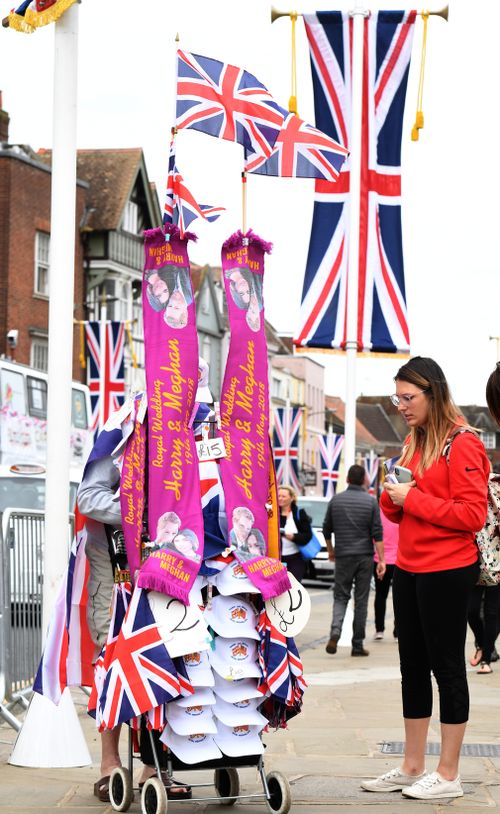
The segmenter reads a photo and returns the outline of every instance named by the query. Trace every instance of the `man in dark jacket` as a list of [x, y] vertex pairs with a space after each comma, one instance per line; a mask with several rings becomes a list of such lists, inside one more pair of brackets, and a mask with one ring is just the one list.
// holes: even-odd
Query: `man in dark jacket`
[[[354, 465], [349, 468], [347, 477], [348, 487], [345, 491], [334, 496], [328, 506], [323, 524], [323, 531], [330, 561], [335, 562], [335, 576], [333, 617], [326, 652], [330, 654], [336, 653], [346, 610], [354, 585], [354, 613], [351, 656], [368, 656], [369, 652], [363, 648], [370, 586], [373, 569], [374, 544], [378, 554], [377, 577], [382, 579], [386, 568], [384, 558], [383, 535], [379, 507], [376, 499], [368, 494], [365, 488], [366, 472], [362, 466]], [[335, 548], [332, 543], [332, 532], [335, 536]]]

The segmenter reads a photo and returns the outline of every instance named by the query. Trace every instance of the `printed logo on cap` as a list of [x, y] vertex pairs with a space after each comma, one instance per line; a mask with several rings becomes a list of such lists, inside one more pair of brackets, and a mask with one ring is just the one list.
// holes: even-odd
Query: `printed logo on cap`
[[252, 730], [251, 730], [249, 725], [239, 725], [241, 726], [237, 726], [233, 727], [233, 734], [239, 737], [243, 737], [248, 735], [252, 733]]
[[201, 662], [201, 652], [195, 652], [193, 653], [185, 654], [183, 657], [185, 664], [192, 667], [198, 666]]
[[248, 699], [244, 699], [244, 700], [236, 702], [234, 702], [234, 706], [242, 709], [246, 709], [251, 706], [251, 701]]
[[244, 623], [249, 619], [248, 614], [246, 608], [238, 604], [233, 606], [229, 608], [231, 620], [237, 623]]
[[247, 659], [249, 654], [249, 650], [247, 645], [242, 641], [236, 642], [229, 646], [231, 656], [234, 660], [239, 661]]
[[189, 706], [184, 708], [186, 714], [193, 716], [198, 716], [202, 714], [203, 712], [203, 706]]
[[199, 743], [204, 741], [208, 739], [207, 735], [203, 733], [196, 733], [198, 734], [194, 734], [187, 736], [187, 740], [191, 742], [192, 743]]

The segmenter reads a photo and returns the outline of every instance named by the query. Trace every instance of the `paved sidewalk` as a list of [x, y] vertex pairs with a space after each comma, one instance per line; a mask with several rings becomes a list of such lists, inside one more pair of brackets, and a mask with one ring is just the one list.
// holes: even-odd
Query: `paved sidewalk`
[[[424, 814], [444, 811], [445, 807], [452, 807], [468, 814], [500, 807], [500, 757], [463, 757], [462, 776], [466, 793], [463, 798], [433, 803], [405, 800], [399, 793], [373, 794], [363, 792], [359, 786], [361, 778], [377, 775], [399, 763], [400, 757], [380, 753], [381, 742], [403, 740], [397, 646], [390, 633], [382, 642], [372, 642], [373, 623], [369, 622], [366, 646], [371, 651], [367, 659], [352, 659], [349, 648], [342, 648], [332, 657], [324, 651], [330, 621], [332, 596], [330, 591], [313, 589], [313, 612], [307, 629], [297, 638], [310, 688], [306, 691], [303, 713], [290, 722], [289, 730], [266, 734], [265, 772], [278, 768], [291, 782], [293, 806], [303, 814], [307, 814], [320, 804], [323, 814], [364, 811], [391, 814]], [[11, 766], [7, 763], [16, 734], [4, 724], [0, 725], [0, 811], [4, 814], [28, 814], [56, 809], [63, 814], [87, 814], [113, 810], [92, 796], [92, 786], [98, 775], [99, 744], [92, 720], [85, 714], [83, 693], [77, 692], [73, 696], [94, 763], [94, 767], [67, 769], [30, 769]], [[467, 744], [488, 744], [500, 747], [500, 667], [490, 676], [479, 676], [470, 667], [471, 719], [466, 738]], [[247, 792], [260, 792], [262, 787], [255, 768], [240, 770], [241, 787]], [[237, 802], [239, 813], [267, 811], [263, 800]], [[192, 801], [184, 804], [169, 802], [169, 808], [179, 813], [182, 806], [199, 811], [214, 804]], [[197, 771], [188, 777], [194, 782], [212, 782], [212, 773]], [[439, 722], [432, 719], [429, 742], [438, 742]], [[129, 811], [141, 811], [137, 795]], [[214, 794], [213, 786], [205, 791], [195, 790], [195, 795]], [[436, 757], [429, 756], [428, 768], [436, 766]], [[392, 631], [390, 618], [386, 629]], [[123, 757], [127, 753], [124, 740]]]

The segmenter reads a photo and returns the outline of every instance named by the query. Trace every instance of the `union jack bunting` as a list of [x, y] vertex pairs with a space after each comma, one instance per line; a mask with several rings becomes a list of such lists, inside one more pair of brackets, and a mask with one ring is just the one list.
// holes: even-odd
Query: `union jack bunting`
[[379, 461], [379, 457], [377, 456], [371, 450], [370, 454], [364, 457], [364, 466], [367, 473], [369, 490], [369, 494], [376, 495], [378, 490]]
[[[416, 12], [381, 11], [372, 13], [364, 22], [364, 42], [360, 225], [358, 312], [357, 341], [359, 350], [379, 352], [408, 352], [410, 344], [407, 316], [403, 258], [401, 219], [401, 138], [405, 98]], [[294, 342], [299, 346], [345, 349], [346, 331], [349, 190], [350, 186], [349, 166], [344, 165], [337, 183], [317, 180], [312, 229], [303, 289], [299, 326]], [[351, 69], [352, 19], [345, 12], [320, 12], [304, 16], [311, 56], [317, 128], [349, 148], [351, 129]]]
[[284, 124], [276, 140], [271, 156], [267, 159], [263, 156], [248, 158], [245, 167], [246, 171], [265, 175], [285, 177], [301, 177], [318, 178], [333, 182], [337, 180], [342, 165], [347, 157], [348, 151], [334, 140], [293, 114], [283, 111], [285, 118]]
[[114, 648], [113, 658], [109, 666], [100, 699], [102, 721], [106, 728], [112, 729], [119, 724], [177, 697], [180, 693], [180, 685], [175, 667], [163, 642], [149, 605], [146, 591], [136, 587], [123, 624]]
[[343, 435], [329, 434], [325, 436], [318, 436], [318, 442], [320, 450], [321, 462], [321, 473], [323, 485], [323, 496], [329, 498], [335, 494], [338, 480], [341, 454], [345, 438]]
[[198, 204], [194, 197], [185, 184], [182, 176], [179, 172], [175, 163], [175, 153], [172, 143], [170, 152], [169, 169], [163, 219], [164, 224], [173, 223], [179, 227], [182, 238], [189, 226], [196, 218], [200, 217], [210, 222], [215, 221], [226, 208], [202, 204]]
[[[117, 410], [123, 404], [125, 395], [124, 362], [125, 338], [125, 324], [121, 322], [106, 322], [104, 350], [101, 345], [101, 322], [94, 321], [85, 323], [85, 328], [87, 351], [87, 381], [90, 391], [92, 413], [90, 426], [94, 431], [100, 431], [112, 413]], [[101, 422], [100, 395], [100, 384], [102, 375], [104, 383], [104, 402]]]
[[299, 443], [299, 433], [302, 417], [302, 408], [279, 408], [274, 411], [273, 450], [276, 472], [276, 483], [278, 487], [283, 484], [293, 486], [297, 491], [301, 489], [298, 467]]
[[283, 113], [269, 92], [254, 76], [243, 69], [214, 59], [178, 50], [177, 105], [177, 129], [192, 128], [213, 136], [242, 144], [249, 153], [269, 157], [283, 123]]

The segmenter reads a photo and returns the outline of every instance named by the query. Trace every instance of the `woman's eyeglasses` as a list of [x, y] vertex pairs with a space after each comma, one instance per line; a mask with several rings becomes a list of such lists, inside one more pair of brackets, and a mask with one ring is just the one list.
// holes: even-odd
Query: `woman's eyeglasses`
[[428, 388], [426, 390], [422, 390], [417, 393], [413, 394], [406, 394], [399, 396], [396, 394], [390, 395], [390, 400], [394, 406], [398, 407], [402, 404], [405, 405], [409, 405], [415, 397], [423, 393], [427, 392]]

